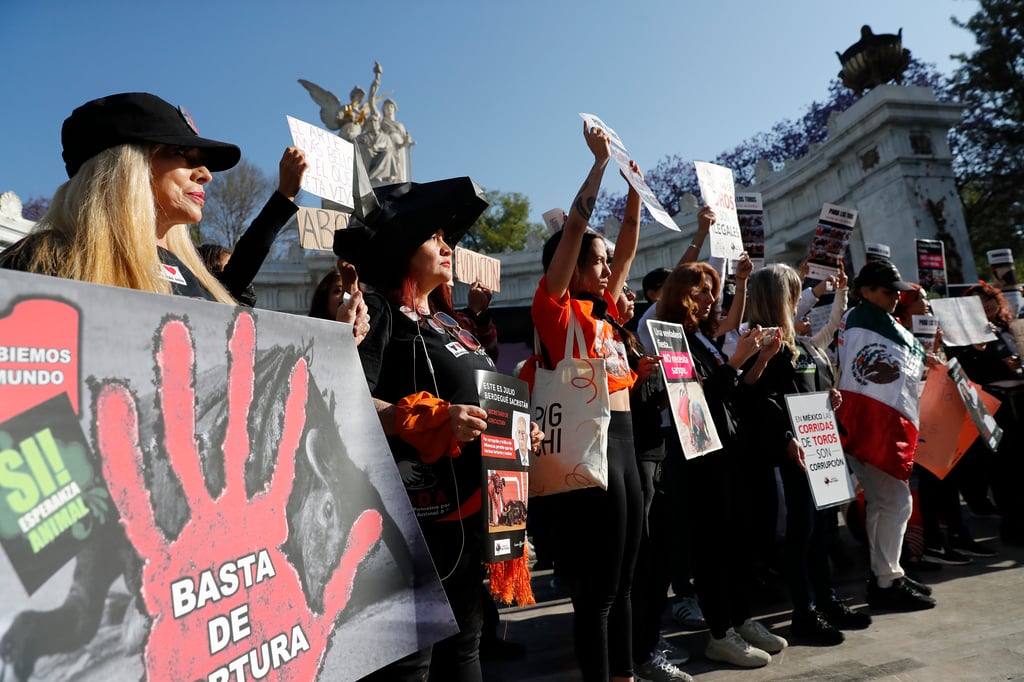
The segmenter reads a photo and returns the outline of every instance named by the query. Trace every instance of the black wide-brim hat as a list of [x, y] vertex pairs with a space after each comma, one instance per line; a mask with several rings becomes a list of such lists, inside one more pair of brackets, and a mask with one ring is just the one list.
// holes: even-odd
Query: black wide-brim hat
[[227, 170], [236, 165], [240, 159], [240, 149], [235, 145], [199, 136], [195, 123], [185, 109], [177, 107], [154, 95], [147, 93], [121, 93], [93, 100], [75, 109], [63, 123], [62, 132], [63, 156], [69, 178], [74, 176], [86, 161], [105, 150], [125, 143], [155, 143], [200, 149], [201, 162], [212, 172]]
[[356, 267], [361, 280], [381, 290], [390, 291], [400, 286], [408, 271], [409, 261], [416, 250], [438, 230], [442, 230], [446, 244], [453, 249], [488, 206], [483, 190], [468, 176], [423, 183], [405, 183], [382, 186], [372, 189], [380, 207], [365, 216], [354, 216], [347, 228], [335, 231], [333, 247], [335, 255]]

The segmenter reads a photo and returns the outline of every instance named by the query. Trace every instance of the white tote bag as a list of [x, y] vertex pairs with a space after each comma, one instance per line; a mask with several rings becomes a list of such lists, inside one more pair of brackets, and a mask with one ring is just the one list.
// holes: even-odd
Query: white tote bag
[[[545, 441], [540, 451], [531, 454], [529, 474], [529, 496], [549, 495], [594, 486], [607, 490], [608, 478], [607, 449], [610, 403], [604, 359], [586, 357], [588, 353], [582, 329], [571, 307], [563, 360], [552, 370], [537, 367], [531, 402], [533, 417], [545, 432]], [[583, 358], [575, 358], [574, 344]]]

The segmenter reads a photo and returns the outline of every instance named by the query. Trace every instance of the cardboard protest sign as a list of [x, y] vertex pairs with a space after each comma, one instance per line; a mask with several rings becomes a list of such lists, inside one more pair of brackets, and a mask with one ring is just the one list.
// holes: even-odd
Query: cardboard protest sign
[[695, 165], [697, 177], [704, 203], [713, 208], [715, 213], [715, 221], [710, 230], [711, 256], [732, 260], [738, 259], [743, 252], [743, 241], [737, 212], [732, 169], [714, 164], [697, 161]]
[[[457, 630], [395, 465], [370, 399], [351, 333], [338, 323], [0, 270], [0, 442], [0, 526], [4, 551], [0, 556], [0, 636], [5, 664], [18, 679], [134, 680], [271, 678], [301, 680], [353, 680]], [[19, 580], [31, 560], [44, 565], [36, 586]]]
[[839, 273], [839, 264], [843, 258], [856, 222], [858, 211], [827, 203], [822, 208], [812, 244], [808, 261], [808, 278], [823, 280]]
[[935, 341], [939, 326], [939, 321], [934, 315], [912, 315], [912, 331], [915, 337], [921, 342], [925, 349], [926, 353], [932, 353], [935, 349]]
[[300, 245], [306, 249], [332, 252], [333, 248], [334, 231], [347, 228], [351, 214], [341, 212], [323, 208], [299, 207], [296, 219]]
[[488, 491], [484, 506], [486, 529], [484, 548], [485, 562], [490, 563], [521, 557], [525, 549], [528, 500], [528, 471], [530, 456], [530, 398], [528, 385], [524, 381], [494, 372], [477, 370], [475, 374], [481, 407], [487, 412], [487, 430], [480, 436], [483, 465], [483, 490]]
[[761, 194], [754, 192], [742, 192], [736, 194], [736, 210], [741, 233], [742, 247], [748, 254], [755, 270], [764, 266], [765, 260], [764, 252], [765, 242], [764, 213]]
[[668, 394], [670, 411], [686, 458], [691, 459], [723, 448], [693, 364], [682, 325], [649, 319], [647, 324], [656, 352], [661, 358], [661, 370]]
[[[917, 449], [915, 453], [915, 463], [925, 467], [939, 478], [944, 479], [978, 436], [978, 430], [960, 398], [956, 384], [947, 371], [931, 371], [928, 375], [920, 399], [920, 424]], [[976, 387], [979, 395], [988, 411], [994, 415], [1001, 403], [993, 396]]]
[[472, 284], [477, 281], [494, 292], [500, 291], [500, 277], [501, 263], [499, 259], [491, 257], [460, 247], [456, 246], [453, 253], [454, 275], [455, 279], [466, 284]]
[[855, 496], [841, 444], [834, 412], [832, 408], [828, 391], [813, 393], [786, 395], [785, 400], [793, 427], [793, 433], [804, 450], [807, 478], [817, 510], [851, 501]]
[[617, 133], [596, 116], [584, 113], [579, 113], [589, 127], [597, 126], [609, 134], [612, 157], [632, 188], [638, 193], [643, 203], [654, 220], [671, 230], [680, 231], [678, 227], [643, 178], [632, 170], [629, 163], [631, 157]]
[[995, 452], [1002, 437], [1002, 429], [997, 424], [993, 416], [987, 409], [980, 395], [980, 387], [970, 382], [957, 359], [953, 358], [947, 363], [949, 376], [954, 380], [958, 394], [962, 400], [968, 414], [978, 431], [979, 436], [991, 451]]
[[331, 200], [346, 208], [353, 209], [353, 180], [354, 146], [346, 140], [325, 130], [287, 115], [287, 120], [294, 144], [305, 152], [308, 167], [301, 180], [301, 189], [325, 199]]
[[918, 283], [926, 290], [938, 289], [944, 290], [948, 281], [947, 277], [943, 242], [939, 240], [921, 239], [915, 239], [917, 257]]
[[889, 245], [878, 243], [865, 243], [865, 253], [866, 263], [881, 261], [891, 261], [891, 250]]
[[955, 298], [938, 298], [929, 300], [932, 311], [943, 331], [943, 341], [945, 345], [952, 347], [986, 343], [997, 339], [990, 326], [979, 297], [974, 296]]

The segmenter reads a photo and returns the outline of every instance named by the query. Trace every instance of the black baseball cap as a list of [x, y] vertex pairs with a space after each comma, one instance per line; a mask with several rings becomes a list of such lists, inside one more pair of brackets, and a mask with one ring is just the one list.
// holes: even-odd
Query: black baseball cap
[[855, 287], [872, 286], [882, 287], [897, 291], [911, 291], [915, 289], [912, 285], [902, 280], [900, 273], [896, 266], [888, 261], [876, 261], [867, 264], [860, 270], [855, 280]]
[[128, 143], [154, 143], [199, 148], [203, 165], [213, 172], [226, 170], [237, 164], [240, 159], [240, 149], [235, 145], [201, 137], [191, 117], [184, 108], [174, 106], [157, 96], [147, 93], [121, 93], [93, 100], [75, 109], [63, 123], [62, 132], [63, 156], [69, 178], [74, 176], [85, 162], [105, 149]]

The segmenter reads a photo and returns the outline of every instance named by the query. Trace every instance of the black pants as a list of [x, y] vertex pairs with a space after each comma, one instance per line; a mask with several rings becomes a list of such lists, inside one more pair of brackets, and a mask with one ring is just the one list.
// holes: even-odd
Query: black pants
[[636, 564], [631, 595], [633, 626], [633, 645], [634, 663], [641, 664], [649, 660], [660, 637], [661, 616], [666, 606], [672, 566], [668, 550], [674, 535], [681, 531], [672, 514], [670, 495], [656, 488], [647, 517], [647, 529], [642, 538]]
[[613, 411], [609, 430], [608, 447], [608, 489], [589, 488], [556, 495], [560, 508], [557, 520], [559, 542], [556, 560], [563, 567], [574, 609], [574, 639], [577, 661], [586, 682], [606, 682], [612, 676], [630, 676], [632, 672], [630, 592], [636, 555], [639, 547], [642, 523], [642, 497], [637, 464], [633, 449], [630, 413]]
[[806, 611], [815, 605], [820, 605], [835, 599], [835, 594], [828, 557], [828, 511], [816, 509], [806, 473], [794, 465], [788, 463], [779, 467], [786, 497], [786, 535], [784, 548], [789, 588], [794, 611]]
[[667, 441], [667, 458], [678, 456], [683, 463], [682, 472], [688, 514], [690, 519], [692, 556], [695, 586], [703, 614], [713, 637], [721, 639], [730, 627], [738, 626], [751, 616], [750, 606], [752, 581], [750, 553], [752, 514], [750, 499], [753, 477], [751, 467], [756, 465], [737, 454], [733, 446], [689, 460], [683, 459], [677, 437]]
[[364, 678], [362, 682], [471, 682], [482, 682], [479, 648], [484, 609], [481, 570], [482, 556], [478, 529], [483, 522], [479, 515], [462, 520], [466, 532], [464, 541], [457, 522], [437, 522], [420, 525], [437, 569], [446, 572], [455, 568], [442, 584], [459, 628], [458, 633], [407, 656]]

